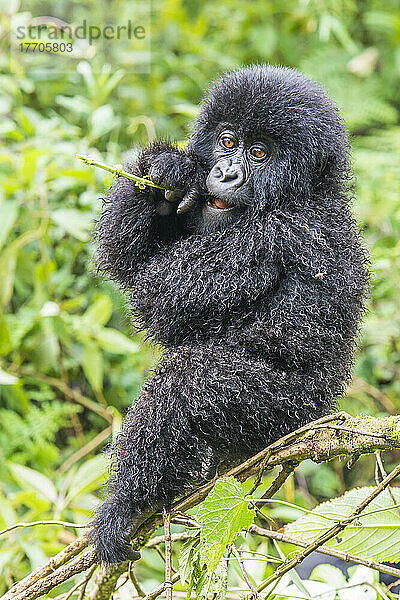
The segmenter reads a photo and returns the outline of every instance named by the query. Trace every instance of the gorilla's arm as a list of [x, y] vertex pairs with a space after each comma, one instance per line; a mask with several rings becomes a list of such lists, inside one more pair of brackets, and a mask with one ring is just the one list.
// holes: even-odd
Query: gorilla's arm
[[220, 232], [214, 232], [203, 235], [194, 235], [173, 244], [165, 251], [161, 251], [147, 262], [139, 271], [133, 283], [131, 301], [134, 315], [141, 326], [155, 339], [167, 345], [194, 341], [197, 332], [210, 331], [210, 336], [219, 334], [236, 313], [242, 315], [248, 307], [272, 292], [281, 275], [281, 267], [275, 241], [276, 224], [272, 218], [256, 228], [248, 219]]
[[[297, 215], [289, 227], [282, 227], [282, 250], [285, 262], [284, 273], [270, 300], [263, 308], [259, 319], [255, 319], [249, 326], [242, 328], [243, 344], [249, 352], [268, 356], [276, 363], [298, 370], [319, 372], [321, 377], [332, 375], [342, 381], [348, 378], [354, 346], [349, 340], [355, 340], [360, 317], [363, 312], [368, 278], [367, 259], [355, 227], [350, 227], [352, 218], [348, 211], [344, 209], [333, 225], [324, 223], [315, 210], [312, 217]], [[233, 336], [234, 330], [228, 333], [227, 339]], [[348, 220], [348, 227], [342, 226]]]
[[100, 270], [126, 287], [130, 287], [138, 268], [154, 255], [173, 241], [188, 235], [187, 220], [186, 215], [177, 215], [176, 211], [179, 201], [185, 193], [200, 189], [204, 178], [204, 173], [195, 155], [178, 150], [175, 146], [162, 142], [150, 144], [141, 154], [137, 162], [124, 165], [125, 170], [141, 177], [148, 177], [156, 183], [160, 181], [174, 190], [178, 188], [182, 191], [181, 198], [175, 197], [171, 202], [165, 201], [164, 190], [148, 187], [142, 190], [131, 180], [121, 177], [113, 184], [103, 206], [103, 211], [97, 224], [95, 235], [97, 246], [97, 262]]

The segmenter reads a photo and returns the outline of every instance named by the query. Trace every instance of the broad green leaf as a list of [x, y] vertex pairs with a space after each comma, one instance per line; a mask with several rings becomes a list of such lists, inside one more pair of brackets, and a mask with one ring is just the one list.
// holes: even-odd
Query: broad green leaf
[[57, 491], [52, 481], [41, 473], [30, 468], [17, 464], [10, 464], [10, 468], [15, 478], [20, 484], [27, 485], [35, 490], [40, 497], [44, 498], [53, 503], [56, 504], [57, 500]]
[[102, 355], [95, 344], [88, 339], [84, 341], [84, 349], [82, 363], [83, 370], [90, 384], [94, 390], [99, 391], [102, 389], [103, 377], [103, 370], [104, 368]]
[[346, 586], [346, 578], [340, 569], [330, 564], [324, 563], [323, 562], [314, 568], [311, 574], [311, 579], [316, 581], [320, 581], [331, 585], [336, 588], [340, 588]]
[[100, 328], [93, 332], [93, 336], [97, 341], [98, 343], [103, 349], [116, 354], [135, 353], [140, 350], [140, 345], [135, 342], [116, 329], [106, 327], [108, 328]]
[[35, 357], [35, 361], [44, 371], [50, 368], [57, 370], [59, 366], [59, 360], [60, 350], [59, 341], [54, 328], [54, 323], [48, 319], [43, 319], [40, 324], [43, 334], [40, 339], [39, 343], [35, 349], [34, 353]]
[[32, 570], [36, 568], [43, 564], [46, 560], [46, 555], [41, 548], [39, 542], [35, 540], [34, 542], [31, 537], [31, 541], [25, 540], [21, 540], [20, 543], [22, 548], [26, 554], [30, 562]]
[[105, 325], [109, 320], [111, 316], [112, 312], [112, 302], [109, 296], [104, 294], [97, 297], [94, 301], [89, 307], [84, 314], [83, 317], [89, 323], [95, 325]]
[[65, 96], [60, 94], [60, 95], [55, 96], [55, 102], [69, 111], [74, 112], [79, 115], [82, 114], [86, 115], [90, 113], [90, 103], [88, 99], [81, 95], [77, 94], [73, 96]]
[[32, 328], [35, 324], [37, 317], [37, 311], [33, 309], [25, 307], [22, 307], [18, 312], [8, 314], [4, 317], [7, 324], [11, 343], [13, 349], [17, 348], [23, 338]]
[[12, 505], [10, 501], [4, 494], [0, 492], [0, 528], [11, 526], [13, 524], [18, 520], [17, 514]]
[[25, 185], [30, 184], [36, 173], [37, 167], [37, 160], [39, 156], [44, 153], [42, 151], [34, 148], [26, 151], [23, 156], [23, 162], [21, 172], [22, 177]]
[[378, 572], [363, 565], [358, 565], [349, 569], [350, 578], [349, 579], [347, 585], [344, 589], [338, 589], [337, 593], [339, 600], [355, 600], [355, 598], [361, 598], [364, 600], [376, 600], [378, 596], [376, 590], [371, 586], [379, 582], [379, 576]]
[[18, 248], [14, 243], [7, 248], [5, 248], [0, 258], [0, 273], [2, 274], [0, 278], [0, 304], [4, 307], [6, 307], [10, 300], [13, 293], [15, 272], [17, 259]]
[[93, 111], [89, 119], [89, 123], [91, 130], [91, 135], [96, 139], [100, 137], [112, 129], [116, 125], [117, 121], [116, 117], [114, 115], [113, 109], [111, 105], [108, 104], [101, 106]]
[[2, 201], [0, 204], [0, 221], [1, 225], [0, 232], [0, 248], [2, 247], [16, 221], [18, 214], [19, 209], [17, 203], [14, 201]]
[[202, 545], [201, 550], [201, 562], [206, 564], [209, 571], [215, 570], [227, 546], [232, 543], [238, 533], [243, 529], [248, 529], [254, 518], [254, 512], [248, 508], [250, 498], [246, 499], [241, 485], [231, 476], [218, 480], [213, 490], [198, 508], [197, 518], [201, 526]]
[[[294, 584], [279, 586], [275, 589], [276, 596], [274, 596], [274, 600], [295, 600], [306, 599], [310, 597], [320, 600], [336, 600], [337, 598], [335, 589], [331, 586], [325, 583], [309, 580], [303, 581], [303, 583], [308, 593], [300, 592]], [[356, 600], [357, 598], [354, 594], [354, 589], [353, 592], [353, 596], [352, 600]]]
[[9, 565], [14, 553], [13, 551], [0, 551], [0, 572], [2, 573], [5, 566]]
[[63, 169], [58, 172], [60, 177], [69, 177], [77, 180], [82, 181], [87, 184], [92, 183], [94, 178], [94, 170], [83, 169]]
[[83, 518], [87, 516], [91, 516], [96, 508], [100, 505], [101, 499], [93, 494], [89, 493], [83, 493], [78, 495], [70, 501], [68, 499], [68, 510], [72, 512], [76, 516], [73, 518], [73, 522], [81, 523]]
[[101, 454], [83, 463], [75, 474], [70, 484], [66, 501], [67, 503], [80, 494], [87, 493], [98, 488], [103, 484], [109, 468], [109, 460], [105, 454]]
[[14, 385], [18, 383], [19, 379], [13, 375], [8, 373], [0, 368], [0, 385]]
[[190, 581], [190, 576], [193, 569], [193, 561], [199, 550], [200, 539], [198, 535], [197, 537], [191, 537], [185, 541], [180, 550], [179, 559], [178, 563], [179, 567], [180, 579], [183, 586], [186, 580]]
[[93, 217], [91, 213], [81, 211], [74, 209], [58, 209], [51, 212], [51, 217], [54, 222], [66, 232], [78, 239], [82, 241], [89, 241], [89, 234], [88, 232], [92, 225]]
[[225, 566], [221, 561], [212, 572], [205, 570], [201, 575], [196, 585], [196, 596], [197, 600], [209, 597], [209, 594], [217, 594], [217, 598], [220, 600], [224, 600], [226, 596], [227, 586], [227, 571]]
[[[329, 541], [326, 545], [342, 551], [351, 553], [365, 559], [397, 562], [400, 558], [400, 513], [393, 505], [393, 501], [388, 491], [384, 490], [375, 500], [371, 502], [357, 520], [350, 524], [334, 539]], [[285, 526], [285, 533], [306, 541], [311, 542], [331, 528], [333, 524], [333, 520], [327, 520], [324, 516], [339, 521], [349, 516], [360, 502], [375, 488], [365, 487], [351, 490], [340, 497], [333, 500], [319, 505], [310, 513]], [[396, 502], [400, 504], [400, 490], [393, 487], [392, 492]], [[385, 509], [380, 512], [368, 513], [381, 509]]]

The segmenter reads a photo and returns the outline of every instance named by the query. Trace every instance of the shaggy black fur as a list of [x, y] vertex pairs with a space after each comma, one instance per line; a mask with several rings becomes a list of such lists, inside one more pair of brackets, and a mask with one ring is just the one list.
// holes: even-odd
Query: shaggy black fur
[[[330, 411], [349, 378], [353, 353], [368, 280], [367, 257], [348, 206], [348, 140], [337, 109], [319, 86], [292, 69], [257, 66], [231, 72], [218, 80], [204, 101], [185, 152], [167, 143], [155, 143], [144, 150], [137, 163], [125, 165], [131, 171], [154, 179], [170, 190], [181, 190], [179, 197], [166, 202], [162, 190], [138, 189], [131, 181], [121, 178], [113, 185], [97, 227], [98, 259], [101, 270], [130, 291], [133, 316], [150, 337], [166, 347], [160, 362], [129, 412], [113, 449], [114, 464], [108, 486], [110, 495], [97, 513], [90, 535], [99, 559], [109, 564], [123, 560], [130, 552], [129, 538], [150, 513], [172, 503], [175, 498], [214, 473], [217, 466], [243, 460], [292, 430]], [[207, 208], [207, 176], [216, 162], [216, 130], [222, 126], [233, 131], [243, 149], [260, 138], [268, 148], [268, 159], [259, 165], [246, 165], [247, 180], [230, 197], [235, 209], [229, 217]], [[196, 203], [183, 215], [173, 210], [186, 192]]]

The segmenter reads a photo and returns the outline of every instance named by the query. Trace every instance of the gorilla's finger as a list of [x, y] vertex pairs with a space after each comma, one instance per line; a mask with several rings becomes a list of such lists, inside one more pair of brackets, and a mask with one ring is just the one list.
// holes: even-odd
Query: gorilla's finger
[[166, 191], [165, 189], [165, 199], [169, 202], [177, 202], [182, 199], [183, 191], [178, 189], [172, 190], [167, 189]]
[[154, 167], [151, 167], [149, 171], [147, 176], [151, 181], [157, 185], [161, 185], [162, 183], [162, 175], [159, 170]]
[[192, 208], [198, 199], [200, 194], [198, 190], [194, 188], [192, 188], [184, 197], [182, 201], [178, 206], [177, 210], [177, 214], [181, 214], [186, 212], [191, 208]]

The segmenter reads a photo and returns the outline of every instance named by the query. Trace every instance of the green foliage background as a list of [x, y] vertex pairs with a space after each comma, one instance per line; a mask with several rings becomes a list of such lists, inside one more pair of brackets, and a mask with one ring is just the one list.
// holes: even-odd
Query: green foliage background
[[[78, 523], [85, 522], [96, 503], [106, 465], [101, 452], [112, 429], [118, 430], [121, 416], [134, 398], [157, 353], [132, 336], [121, 293], [109, 283], [97, 279], [91, 259], [90, 231], [110, 179], [106, 173], [87, 168], [74, 158], [77, 152], [101, 157], [108, 164], [120, 163], [123, 152], [159, 136], [184, 141], [207, 83], [223, 70], [250, 63], [265, 62], [294, 66], [323, 83], [342, 110], [352, 137], [356, 198], [354, 207], [372, 255], [373, 287], [369, 313], [366, 318], [353, 386], [341, 405], [351, 413], [388, 414], [400, 409], [400, 289], [400, 178], [398, 170], [400, 151], [400, 10], [398, 0], [294, 0], [208, 1], [180, 0], [152, 1], [151, 68], [149, 74], [138, 74], [110, 50], [107, 60], [95, 54], [91, 61], [79, 60], [67, 74], [51, 72], [45, 77], [33, 68], [25, 69], [17, 54], [8, 53], [7, 34], [10, 18], [30, 9], [34, 15], [46, 12], [33, 2], [20, 6], [16, 1], [0, 3], [1, 44], [0, 69], [0, 422], [0, 529], [20, 520], [61, 518]], [[63, 547], [79, 531], [57, 527], [39, 527], [7, 534], [0, 548], [0, 594], [13, 581]], [[311, 506], [371, 477], [371, 462], [366, 458], [358, 469], [347, 472], [338, 461], [332, 466], [304, 464], [299, 478], [284, 488], [286, 499]], [[80, 9], [94, 23], [104, 23], [101, 4], [90, 0]], [[149, 586], [159, 577], [160, 566], [144, 557], [142, 569]], [[113, 0], [113, 11], [123, 20], [129, 16], [130, 0]], [[273, 515], [284, 522], [295, 516], [281, 506]], [[67, 6], [62, 0], [47, 7], [47, 14], [55, 14]]]

